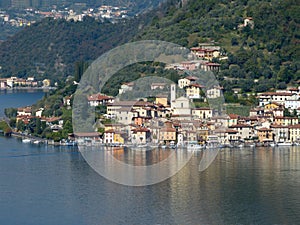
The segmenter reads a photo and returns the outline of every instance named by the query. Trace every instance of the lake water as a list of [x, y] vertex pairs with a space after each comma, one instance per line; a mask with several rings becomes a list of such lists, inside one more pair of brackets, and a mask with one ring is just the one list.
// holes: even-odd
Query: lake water
[[[19, 139], [0, 137], [0, 224], [38, 224], [86, 224], [90, 225], [141, 224], [266, 224], [300, 224], [300, 147], [281, 148], [231, 149], [220, 151], [216, 158], [207, 170], [199, 173], [198, 166], [202, 156], [201, 152], [195, 153], [189, 162], [178, 174], [163, 182], [154, 185], [142, 187], [133, 187], [123, 186], [109, 181], [99, 175], [90, 168], [76, 148], [46, 146], [42, 145], [24, 144]], [[0, 97], [1, 106], [24, 103], [31, 104], [44, 94], [39, 93], [35, 95], [18, 93], [8, 96], [2, 93]], [[119, 159], [127, 157], [129, 153], [120, 149], [117, 153]], [[142, 158], [143, 154], [131, 152], [130, 156]]]

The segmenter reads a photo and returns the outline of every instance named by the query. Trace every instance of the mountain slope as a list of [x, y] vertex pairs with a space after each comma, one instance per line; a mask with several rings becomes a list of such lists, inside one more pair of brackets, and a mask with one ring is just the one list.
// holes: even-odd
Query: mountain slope
[[[231, 1], [219, 0], [204, 1], [200, 0], [179, 1], [175, 0], [170, 0], [165, 4], [161, 5], [159, 10], [155, 10], [132, 20], [120, 24], [100, 23], [87, 18], [81, 23], [68, 22], [61, 20], [45, 20], [21, 32], [0, 46], [0, 63], [2, 67], [1, 76], [9, 76], [14, 75], [21, 76], [36, 75], [40, 77], [50, 76], [57, 79], [73, 74], [75, 61], [92, 61], [106, 51], [116, 46], [132, 40], [151, 39], [170, 41], [188, 47], [196, 46], [200, 42], [214, 40], [227, 52], [229, 59], [221, 62], [222, 72], [217, 75], [227, 91], [235, 87], [242, 87], [244, 91], [263, 91], [274, 88], [284, 88], [287, 84], [292, 83], [300, 79], [299, 66], [300, 8], [295, 0], [279, 1], [275, 0], [263, 1], [252, 0], [248, 1], [242, 0]], [[240, 26], [246, 17], [252, 17], [254, 22], [254, 28]], [[255, 83], [256, 78], [259, 82]]]
[[133, 20], [127, 21], [125, 25], [121, 23], [116, 24], [112, 24], [108, 22], [98, 22], [91, 18], [85, 18], [84, 22], [68, 22], [64, 20], [60, 20], [46, 19], [41, 22], [23, 30], [7, 41], [0, 45], [0, 64], [2, 68], [1, 74], [5, 77], [15, 75], [21, 77], [33, 75], [40, 77], [48, 77], [55, 78], [64, 77], [68, 75], [73, 75], [75, 61], [90, 61], [95, 59], [103, 53], [118, 45], [129, 41], [137, 31], [139, 25], [137, 20]]
[[[264, 91], [268, 89], [282, 87], [286, 84], [300, 79], [299, 66], [300, 50], [299, 46], [300, 28], [300, 7], [297, 0], [275, 1], [277, 0], [263, 1], [252, 0], [250, 1], [239, 0], [233, 1], [216, 0], [206, 1], [201, 0], [197, 1], [189, 1], [185, 4], [175, 4], [162, 16], [158, 14], [154, 17], [150, 26], [138, 35], [137, 39], [158, 39], [177, 43], [189, 47], [197, 46], [199, 42], [215, 40], [228, 53], [229, 59], [227, 62], [222, 62], [222, 73], [219, 74], [220, 79], [228, 77], [240, 78], [233, 82], [222, 82], [229, 90], [233, 87], [243, 87], [245, 91], [249, 91], [254, 88], [257, 91]], [[240, 27], [246, 17], [252, 17], [254, 22], [253, 30], [249, 27]], [[261, 79], [258, 86], [252, 81], [255, 79]]]

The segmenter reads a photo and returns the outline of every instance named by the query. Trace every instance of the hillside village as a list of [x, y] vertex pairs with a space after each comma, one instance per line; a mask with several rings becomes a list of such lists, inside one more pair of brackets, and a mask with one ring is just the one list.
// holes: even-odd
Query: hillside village
[[[46, 117], [43, 112], [44, 108], [34, 109], [30, 107], [18, 108], [16, 114], [16, 128], [21, 120], [24, 125], [30, 124], [32, 119], [38, 118], [52, 134], [45, 137], [52, 139], [54, 136], [56, 141], [67, 140], [75, 141], [80, 145], [95, 145], [99, 144], [112, 145], [144, 145], [148, 144], [166, 146], [183, 146], [191, 142], [204, 145], [213, 137], [222, 146], [267, 145], [274, 144], [290, 145], [300, 143], [300, 126], [298, 116], [300, 112], [300, 86], [271, 92], [257, 93], [257, 106], [251, 109], [248, 116], [244, 116], [222, 112], [211, 104], [212, 100], [223, 100], [223, 87], [217, 84], [207, 87], [201, 83], [199, 77], [190, 75], [184, 71], [205, 71], [218, 72], [221, 64], [213, 62], [214, 59], [227, 60], [227, 55], [221, 52], [221, 48], [214, 43], [199, 43], [198, 47], [191, 48], [191, 53], [195, 59], [179, 63], [166, 65], [165, 69], [172, 69], [182, 73], [181, 77], [175, 85], [165, 82], [151, 82], [150, 91], [155, 95], [148, 98], [126, 99], [122, 101], [122, 96], [135, 91], [135, 82], [122, 83], [117, 97], [110, 96], [100, 93], [87, 96], [88, 106], [103, 109], [97, 116], [97, 129], [91, 133], [72, 133], [69, 118], [67, 130], [61, 115]], [[72, 95], [64, 97], [61, 106], [70, 111], [72, 107]], [[11, 80], [18, 84], [18, 78], [1, 80], [1, 86], [11, 85]], [[64, 135], [52, 135], [62, 131]], [[43, 80], [44, 85], [48, 84], [49, 80]]]
[[[87, 100], [90, 107], [103, 107], [107, 110], [98, 117], [100, 124], [97, 131], [90, 133], [68, 133], [68, 138], [73, 141], [75, 137], [78, 144], [91, 145], [103, 144], [110, 145], [121, 145], [128, 144], [143, 145], [147, 144], [173, 146], [184, 145], [189, 142], [196, 142], [203, 145], [214, 135], [223, 146], [255, 145], [267, 145], [274, 143], [297, 144], [300, 136], [300, 126], [298, 116], [300, 112], [300, 87], [272, 92], [260, 93], [257, 97], [259, 103], [256, 107], [251, 109], [249, 116], [240, 116], [236, 114], [221, 114], [212, 107], [196, 107], [193, 103], [197, 98], [206, 103], [209, 99], [222, 98], [222, 87], [218, 86], [208, 89], [204, 95], [201, 92], [204, 87], [197, 82], [197, 77], [186, 76], [178, 80], [178, 84], [171, 84], [170, 88], [166, 83], [151, 83], [152, 91], [166, 89], [170, 91], [169, 95], [157, 95], [151, 102], [146, 98], [142, 99], [121, 101], [116, 97], [110, 96], [100, 93], [87, 96]], [[21, 121], [28, 125], [33, 118], [38, 118], [55, 133], [64, 129], [64, 121], [59, 117], [43, 117], [43, 107], [33, 113], [31, 107], [17, 108], [16, 124]], [[134, 91], [134, 82], [123, 84], [119, 90], [121, 94]], [[71, 102], [72, 96], [65, 96], [63, 106], [71, 109]], [[176, 96], [176, 89], [185, 90], [185, 96]]]
[[[205, 143], [211, 135], [217, 136], [220, 143], [225, 146], [235, 146], [242, 143], [246, 145], [268, 145], [273, 143], [292, 144], [298, 143], [300, 135], [300, 126], [298, 116], [300, 112], [300, 87], [282, 91], [262, 93], [258, 95], [259, 105], [251, 110], [249, 116], [245, 117], [234, 114], [224, 115], [216, 115], [216, 112], [211, 107], [201, 107], [197, 108], [191, 107], [191, 100], [199, 96], [200, 89], [196, 83], [190, 83], [182, 88], [186, 88], [186, 95], [175, 99], [175, 85], [171, 86], [170, 98], [160, 96], [156, 97], [154, 102], [142, 101], [117, 101], [113, 97], [100, 94], [93, 95], [88, 97], [89, 105], [92, 106], [105, 105], [107, 108], [106, 117], [112, 119], [117, 122], [110, 124], [104, 124], [104, 131], [102, 135], [96, 132], [87, 134], [81, 133], [75, 134], [82, 142], [89, 141], [96, 143], [113, 144], [115, 145], [128, 143], [137, 144], [145, 144], [150, 143], [154, 144], [169, 145], [175, 144], [179, 145], [183, 145], [187, 142], [195, 141], [199, 143]], [[210, 93], [214, 91], [215, 95], [206, 95], [206, 98], [216, 98], [222, 95], [220, 88], [216, 88], [206, 91]], [[188, 95], [190, 88], [197, 86], [192, 95]], [[184, 80], [191, 81], [190, 77], [180, 79], [180, 82]], [[125, 87], [129, 90], [126, 83], [123, 87]]]

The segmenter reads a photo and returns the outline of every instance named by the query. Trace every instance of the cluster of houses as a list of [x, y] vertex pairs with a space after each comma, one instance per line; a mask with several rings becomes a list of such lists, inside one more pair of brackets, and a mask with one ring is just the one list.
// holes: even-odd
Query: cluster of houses
[[216, 72], [220, 71], [220, 66], [222, 66], [218, 63], [213, 62], [213, 59], [224, 60], [228, 59], [228, 57], [221, 51], [221, 47], [216, 45], [213, 41], [208, 43], [200, 43], [199, 42], [198, 47], [193, 47], [190, 49], [191, 53], [190, 57], [194, 60], [184, 61], [184, 62], [167, 65], [166, 69], [184, 70], [188, 70], [192, 71], [195, 70], [200, 69], [204, 71], [211, 71]]
[[19, 87], [49, 87], [50, 85], [50, 81], [49, 79], [45, 79], [42, 81], [41, 82], [36, 80], [34, 77], [22, 78], [15, 77], [12, 77], [8, 78], [0, 78], [0, 89], [9, 89]]
[[15, 27], [23, 27], [30, 26], [35, 23], [39, 20], [46, 17], [50, 17], [56, 19], [65, 19], [69, 21], [71, 20], [78, 21], [82, 21], [84, 17], [88, 16], [97, 19], [101, 19], [106, 18], [104, 19], [114, 20], [122, 18], [128, 18], [128, 10], [125, 8], [115, 6], [105, 5], [95, 8], [88, 8], [85, 3], [75, 3], [75, 6], [81, 7], [85, 9], [77, 13], [75, 10], [68, 8], [61, 9], [53, 8], [49, 10], [45, 11], [39, 10], [33, 6], [27, 5], [29, 6], [15, 7], [18, 8], [24, 8], [24, 11], [21, 10], [15, 15], [7, 11], [3, 10], [0, 11], [0, 21], [5, 24]]
[[[191, 94], [191, 90], [198, 90], [198, 86], [194, 85], [197, 79], [196, 77], [186, 77], [178, 80], [178, 85], [172, 84], [170, 87], [170, 96], [157, 96], [150, 103], [147, 99], [136, 101], [121, 101], [112, 97], [101, 94], [93, 95], [88, 97], [89, 106], [105, 105], [107, 108], [106, 116], [112, 119], [113, 123], [103, 124], [102, 127], [104, 132], [101, 134], [97, 132], [87, 134], [81, 133], [75, 134], [81, 144], [88, 142], [117, 145], [120, 144], [130, 144], [143, 145], [147, 144], [160, 145], [183, 145], [189, 142], [196, 142], [205, 144], [209, 137], [213, 135], [217, 137], [220, 144], [231, 146], [242, 143], [246, 144], [267, 145], [271, 143], [298, 143], [300, 140], [300, 126], [298, 116], [300, 112], [300, 87], [282, 91], [261, 93], [257, 97], [259, 101], [259, 105], [255, 108], [251, 109], [249, 116], [241, 116], [234, 114], [229, 114], [219, 115], [212, 107], [193, 107], [191, 104], [192, 100], [199, 97], [197, 91]], [[222, 87], [214, 87], [207, 91], [205, 98], [216, 98], [222, 95]], [[134, 83], [127, 83], [122, 86], [118, 93], [123, 93], [127, 91], [133, 91], [133, 87]], [[179, 97], [176, 96], [176, 88], [184, 88], [186, 95]], [[162, 84], [152, 84], [151, 87], [163, 87]], [[289, 112], [295, 116], [285, 116], [286, 112]], [[201, 91], [201, 84], [199, 88]]]
[[31, 120], [35, 118], [39, 118], [41, 121], [42, 122], [46, 122], [46, 124], [53, 132], [57, 132], [63, 129], [63, 123], [64, 121], [60, 118], [62, 117], [47, 117], [43, 116], [43, 114], [44, 108], [41, 108], [33, 112], [33, 110], [31, 106], [27, 106], [25, 107], [21, 107], [17, 108], [16, 124], [17, 122], [18, 124], [21, 120], [25, 125], [28, 125], [31, 121]]
[[[300, 87], [257, 94], [258, 106], [250, 110], [249, 116], [242, 116], [234, 114], [221, 114], [211, 107], [195, 107], [192, 103], [196, 98], [204, 102], [209, 98], [220, 98], [222, 94], [222, 87], [216, 86], [206, 89], [206, 93], [202, 94], [204, 87], [197, 82], [198, 77], [187, 76], [179, 79], [177, 84], [155, 83], [150, 84], [150, 90], [167, 90], [169, 94], [152, 96], [151, 101], [147, 98], [135, 100], [125, 100], [99, 93], [87, 96], [89, 107], [106, 106], [106, 112], [100, 119], [108, 119], [109, 123], [99, 123], [98, 129], [102, 132], [78, 133], [73, 134], [79, 144], [97, 144], [120, 145], [127, 144], [144, 145], [148, 144], [157, 145], [184, 145], [189, 142], [196, 142], [204, 145], [213, 134], [221, 144], [230, 146], [242, 143], [247, 144], [266, 145], [272, 143], [300, 143], [300, 126], [298, 116], [300, 112]], [[41, 118], [55, 133], [63, 128], [63, 120], [58, 117], [44, 117], [42, 108], [33, 112], [32, 107], [23, 107], [17, 109], [17, 122], [21, 120], [27, 125], [32, 118]], [[120, 95], [129, 92], [134, 92], [134, 82], [123, 84], [119, 90]], [[66, 96], [63, 101], [66, 107], [71, 108], [71, 96]], [[184, 90], [184, 95], [178, 96], [178, 90]]]

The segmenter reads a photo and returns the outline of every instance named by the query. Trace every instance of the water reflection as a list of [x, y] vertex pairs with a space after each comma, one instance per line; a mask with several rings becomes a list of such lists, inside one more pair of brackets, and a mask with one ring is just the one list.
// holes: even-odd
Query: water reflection
[[133, 149], [124, 150], [120, 149], [112, 149], [104, 147], [90, 147], [80, 146], [79, 148], [82, 155], [90, 166], [101, 175], [110, 180], [117, 183], [126, 185], [135, 186], [151, 185], [160, 182], [169, 178], [178, 172], [183, 167], [184, 167], [191, 157], [193, 153], [183, 149], [171, 150], [165, 150], [157, 149], [149, 151], [140, 151]]
[[[8, 220], [15, 224], [47, 224], [173, 224], [300, 224], [300, 148], [296, 147], [280, 148], [228, 149], [221, 150], [207, 169], [199, 172], [199, 167], [205, 151], [193, 153], [189, 163], [182, 168], [178, 173], [166, 180], [157, 184], [140, 187], [133, 187], [120, 185], [105, 179], [92, 170], [76, 149], [47, 146], [25, 145], [13, 138], [0, 138], [0, 177], [3, 182], [0, 185], [0, 224], [6, 224]], [[138, 166], [156, 164], [160, 160], [164, 161], [166, 157], [175, 153], [177, 162], [184, 158], [186, 153], [172, 150], [155, 150], [147, 152], [119, 149], [109, 151], [103, 151], [95, 161], [102, 157], [108, 161], [113, 157], [118, 161]]]

